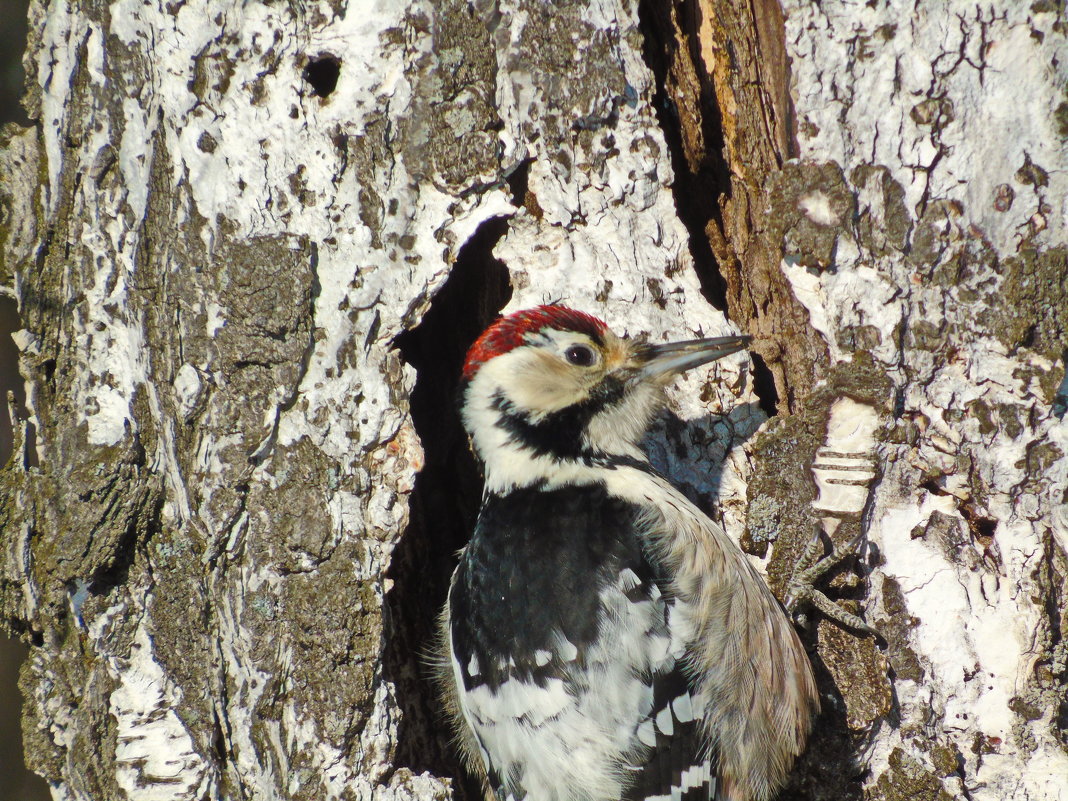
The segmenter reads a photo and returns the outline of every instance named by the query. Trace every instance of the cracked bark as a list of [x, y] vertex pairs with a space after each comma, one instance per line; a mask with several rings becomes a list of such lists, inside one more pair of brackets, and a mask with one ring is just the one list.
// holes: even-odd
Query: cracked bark
[[355, 12], [338, 1], [297, 7], [119, 3], [104, 8], [33, 5], [27, 107], [35, 127], [5, 129], [0, 154], [1, 283], [20, 305], [20, 367], [28, 389], [16, 457], [3, 473], [2, 623], [34, 646], [23, 676], [27, 760], [61, 798], [468, 798], [426, 680], [424, 644], [479, 498], [479, 480], [450, 401], [464, 348], [496, 312], [561, 298], [633, 334], [679, 338], [728, 332], [726, 320], [756, 336], [754, 364], [687, 379], [649, 445], [654, 460], [765, 563], [780, 594], [816, 531], [841, 544], [864, 534], [863, 580], [842, 572], [831, 583], [836, 596], [881, 630], [883, 645], [819, 621], [807, 632], [821, 677], [825, 714], [784, 798], [1057, 798], [1065, 761], [1064, 485], [1065, 224], [1056, 204], [1066, 193], [1063, 58], [1045, 73], [1026, 70], [1064, 49], [1064, 10], [1052, 3], [1001, 14], [947, 2], [902, 22], [887, 9], [702, 0], [557, 7], [538, 3], [397, 2]]

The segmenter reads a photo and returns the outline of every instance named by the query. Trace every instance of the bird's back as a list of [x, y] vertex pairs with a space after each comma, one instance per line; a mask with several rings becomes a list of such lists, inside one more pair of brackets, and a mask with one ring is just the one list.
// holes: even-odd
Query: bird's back
[[714, 798], [715, 775], [685, 665], [689, 619], [644, 540], [642, 526], [649, 513], [641, 504], [609, 493], [604, 485], [549, 488], [533, 486], [486, 498], [474, 537], [462, 557], [451, 587], [449, 633], [458, 711], [487, 769], [489, 782], [499, 797], [536, 801], [673, 799], [697, 801]]

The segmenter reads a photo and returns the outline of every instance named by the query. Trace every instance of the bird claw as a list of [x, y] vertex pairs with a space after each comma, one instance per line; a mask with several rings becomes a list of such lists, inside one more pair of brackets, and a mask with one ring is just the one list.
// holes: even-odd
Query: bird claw
[[879, 632], [857, 615], [847, 611], [815, 586], [823, 577], [847, 559], [855, 554], [862, 541], [863, 534], [859, 534], [846, 547], [839, 549], [833, 545], [830, 554], [822, 556], [824, 545], [822, 537], [817, 534], [806, 547], [796, 571], [790, 581], [785, 605], [788, 611], [804, 624], [808, 620], [803, 611], [806, 607], [815, 609], [831, 620], [846, 628], [880, 637]]

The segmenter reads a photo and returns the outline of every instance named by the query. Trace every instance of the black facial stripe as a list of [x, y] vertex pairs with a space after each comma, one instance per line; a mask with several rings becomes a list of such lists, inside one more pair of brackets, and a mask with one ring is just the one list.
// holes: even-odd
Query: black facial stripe
[[524, 445], [534, 451], [535, 455], [550, 455], [560, 458], [580, 458], [584, 456], [582, 443], [583, 435], [592, 418], [621, 401], [626, 393], [626, 382], [616, 375], [608, 375], [595, 387], [584, 401], [553, 413], [536, 423], [504, 397], [503, 393], [499, 391], [494, 394], [492, 402], [494, 410], [500, 413], [497, 425], [507, 431], [512, 441]]

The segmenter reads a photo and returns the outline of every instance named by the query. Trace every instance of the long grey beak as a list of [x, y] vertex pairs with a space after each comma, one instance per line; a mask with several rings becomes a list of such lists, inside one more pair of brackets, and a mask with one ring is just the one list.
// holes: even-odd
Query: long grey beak
[[748, 336], [728, 336], [655, 345], [646, 345], [642, 353], [646, 362], [638, 371], [638, 375], [642, 378], [658, 377], [666, 380], [688, 370], [737, 352], [747, 347], [752, 338]]

